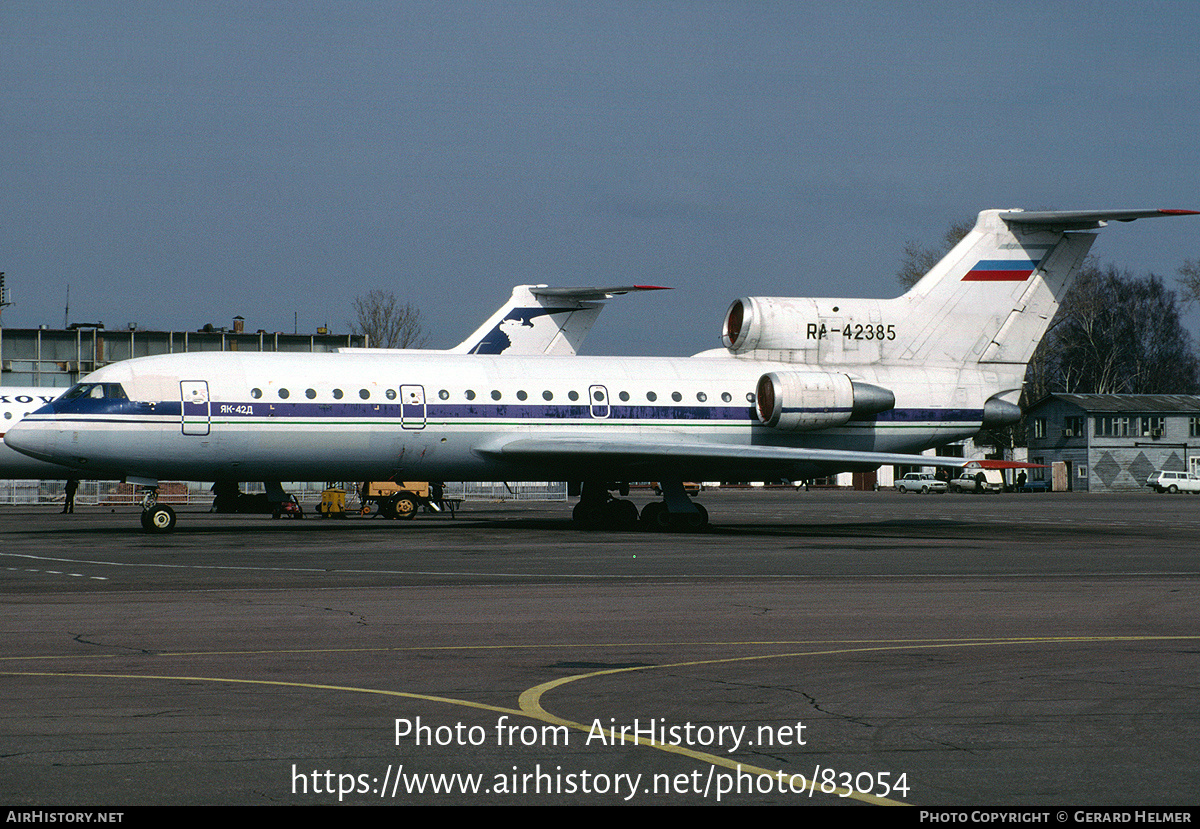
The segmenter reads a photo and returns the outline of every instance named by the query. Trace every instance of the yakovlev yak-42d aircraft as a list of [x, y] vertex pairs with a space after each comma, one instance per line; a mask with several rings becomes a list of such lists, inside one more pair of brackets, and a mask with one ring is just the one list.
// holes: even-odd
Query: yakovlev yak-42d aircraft
[[[721, 331], [724, 347], [685, 358], [480, 355], [413, 351], [317, 354], [267, 353], [191, 353], [134, 359], [102, 368], [7, 432], [5, 442], [22, 453], [78, 469], [82, 477], [117, 477], [154, 488], [161, 479], [223, 481], [342, 480], [581, 480], [584, 487], [573, 516], [582, 526], [624, 528], [640, 519], [633, 502], [609, 495], [634, 480], [658, 480], [665, 497], [642, 508], [640, 520], [651, 527], [701, 527], [708, 515], [684, 493], [683, 480], [806, 478], [891, 464], [961, 466], [964, 460], [915, 454], [1019, 419], [1017, 403], [1028, 361], [1095, 238], [1093, 231], [1113, 221], [1196, 213], [1176, 210], [1038, 211], [990, 210], [980, 213], [975, 227], [907, 293], [893, 300], [745, 297], [731, 304]], [[141, 521], [148, 530], [170, 531], [177, 520], [168, 506], [149, 503]]]

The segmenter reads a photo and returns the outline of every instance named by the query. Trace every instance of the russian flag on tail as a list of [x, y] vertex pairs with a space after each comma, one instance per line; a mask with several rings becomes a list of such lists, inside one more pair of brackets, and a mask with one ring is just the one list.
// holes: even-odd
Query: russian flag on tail
[[963, 277], [962, 281], [1002, 281], [1021, 282], [1026, 280], [1038, 266], [1039, 261], [1025, 259], [1005, 260], [988, 259], [981, 260]]

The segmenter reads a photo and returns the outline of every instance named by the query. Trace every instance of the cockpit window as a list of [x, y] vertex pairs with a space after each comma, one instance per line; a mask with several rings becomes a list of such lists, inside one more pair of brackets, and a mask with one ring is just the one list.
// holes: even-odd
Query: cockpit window
[[120, 383], [81, 383], [74, 386], [64, 393], [60, 399], [64, 401], [87, 397], [94, 399], [108, 399], [129, 400]]

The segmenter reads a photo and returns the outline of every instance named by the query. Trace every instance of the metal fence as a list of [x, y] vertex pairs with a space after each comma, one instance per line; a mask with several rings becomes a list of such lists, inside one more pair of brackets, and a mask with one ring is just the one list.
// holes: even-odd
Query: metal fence
[[516, 483], [494, 482], [464, 482], [460, 483], [446, 483], [444, 492], [447, 498], [460, 498], [465, 501], [540, 501], [563, 502], [567, 501], [567, 486], [565, 482], [528, 482]]
[[[467, 483], [446, 483], [444, 492], [446, 497], [470, 501], [567, 501], [567, 488], [565, 482], [506, 483], [502, 482], [471, 482]], [[64, 481], [0, 480], [0, 505], [61, 504], [65, 501]], [[144, 490], [133, 485], [110, 481], [81, 481], [74, 501], [77, 506], [126, 505], [141, 504]], [[164, 503], [210, 505], [213, 499], [209, 484], [190, 482], [160, 482], [158, 500]], [[321, 482], [286, 482], [283, 489], [303, 503], [318, 503], [327, 484]], [[248, 494], [266, 491], [262, 483], [243, 483], [240, 489]], [[352, 492], [357, 490], [357, 484], [344, 484]]]

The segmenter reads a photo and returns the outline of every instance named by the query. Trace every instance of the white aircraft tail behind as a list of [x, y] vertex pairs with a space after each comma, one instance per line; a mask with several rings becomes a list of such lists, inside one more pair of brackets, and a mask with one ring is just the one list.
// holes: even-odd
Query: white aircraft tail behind
[[449, 353], [500, 355], [575, 355], [604, 306], [604, 301], [618, 295], [638, 291], [661, 290], [660, 286], [632, 286], [552, 288], [545, 285], [519, 285], [514, 288], [509, 301], [460, 344], [451, 349]]

